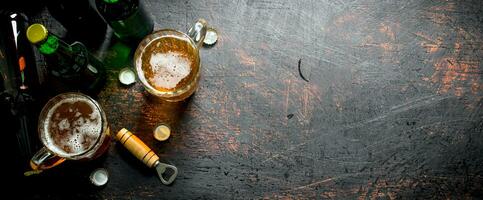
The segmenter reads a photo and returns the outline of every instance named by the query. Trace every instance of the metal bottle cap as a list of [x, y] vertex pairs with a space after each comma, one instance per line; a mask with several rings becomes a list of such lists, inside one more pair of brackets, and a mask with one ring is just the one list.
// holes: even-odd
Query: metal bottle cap
[[136, 82], [135, 74], [132, 70], [128, 68], [125, 68], [121, 70], [118, 77], [120, 82], [125, 85], [129, 85], [135, 82]]
[[212, 45], [216, 43], [218, 38], [217, 33], [217, 31], [213, 28], [209, 27], [211, 28], [208, 28], [205, 36], [204, 41], [203, 39], [204, 44], [208, 45]]
[[108, 181], [109, 177], [108, 171], [103, 168], [98, 168], [91, 173], [89, 177], [92, 184], [96, 185], [97, 186], [101, 186], [105, 185]]
[[32, 44], [35, 44], [44, 40], [45, 40], [48, 35], [48, 31], [44, 25], [36, 23], [29, 26], [26, 32], [27, 38]]
[[170, 137], [170, 133], [171, 131], [169, 127], [163, 124], [160, 125], [155, 128], [155, 129], [153, 134], [156, 140], [160, 141], [164, 141], [168, 139]]

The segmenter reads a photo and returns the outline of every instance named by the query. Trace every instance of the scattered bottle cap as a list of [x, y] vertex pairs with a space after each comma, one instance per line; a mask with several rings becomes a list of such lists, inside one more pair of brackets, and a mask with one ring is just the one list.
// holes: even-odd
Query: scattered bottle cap
[[127, 85], [129, 85], [135, 82], [136, 82], [135, 74], [131, 69], [127, 68], [124, 68], [120, 71], [119, 76], [119, 80], [122, 84]]
[[108, 177], [109, 177], [107, 170], [106, 170], [103, 168], [98, 168], [91, 173], [89, 178], [90, 178], [91, 183], [97, 186], [101, 186], [105, 185], [108, 181]]
[[218, 36], [216, 35], [218, 35], [216, 30], [215, 29], [210, 27], [211, 28], [208, 28], [204, 39], [203, 42], [204, 44], [209, 45], [213, 45], [217, 42]]
[[170, 136], [170, 133], [171, 131], [169, 127], [163, 124], [157, 126], [154, 131], [154, 138], [159, 141], [163, 141], [167, 140]]

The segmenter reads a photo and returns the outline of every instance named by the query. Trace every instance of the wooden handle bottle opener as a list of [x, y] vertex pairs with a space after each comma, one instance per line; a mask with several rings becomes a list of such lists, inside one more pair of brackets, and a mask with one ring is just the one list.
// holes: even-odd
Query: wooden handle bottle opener
[[[174, 166], [159, 162], [159, 157], [143, 142], [136, 136], [129, 131], [123, 127], [116, 135], [116, 139], [123, 144], [123, 146], [127, 148], [132, 154], [146, 165], [151, 168], [155, 168], [160, 179], [163, 184], [168, 185], [172, 183], [175, 179], [178, 173], [178, 169]], [[171, 169], [174, 173], [166, 179], [162, 176], [166, 173], [166, 169]]]

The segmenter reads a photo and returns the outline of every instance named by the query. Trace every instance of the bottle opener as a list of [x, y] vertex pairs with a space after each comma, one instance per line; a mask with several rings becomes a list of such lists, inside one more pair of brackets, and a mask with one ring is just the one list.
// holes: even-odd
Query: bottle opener
[[[158, 156], [143, 142], [136, 136], [129, 131], [123, 127], [116, 135], [116, 139], [123, 144], [123, 146], [127, 148], [133, 155], [141, 161], [147, 166], [151, 168], [155, 168], [156, 172], [157, 172], [158, 176], [163, 184], [168, 185], [172, 183], [175, 179], [178, 173], [178, 171], [176, 167], [172, 165], [161, 163]], [[168, 169], [173, 170], [171, 175], [166, 174], [167, 170]], [[162, 175], [170, 176], [166, 178]]]

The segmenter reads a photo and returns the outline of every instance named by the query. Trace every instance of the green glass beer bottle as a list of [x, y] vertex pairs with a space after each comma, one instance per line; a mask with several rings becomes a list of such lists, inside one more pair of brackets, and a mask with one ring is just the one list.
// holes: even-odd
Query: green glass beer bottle
[[142, 40], [146, 35], [150, 34], [153, 30], [154, 24], [152, 20], [149, 16], [144, 7], [139, 0], [95, 0], [96, 6], [99, 12], [113, 29], [115, 34], [122, 40], [127, 42], [131, 44], [136, 44]]
[[[80, 41], [89, 48], [99, 48], [105, 38], [108, 25], [106, 23], [89, 2], [89, 0], [48, 0], [46, 2], [49, 13], [66, 28], [67, 32], [64, 38], [71, 38], [71, 40], [66, 41]], [[84, 31], [88, 29], [90, 31]]]
[[61, 84], [65, 84], [63, 88], [68, 91], [80, 91], [89, 94], [97, 94], [104, 85], [106, 77], [105, 69], [102, 63], [89, 52], [83, 44], [79, 42], [75, 42], [69, 45], [53, 34], [49, 33], [47, 29], [41, 24], [31, 24], [26, 31], [27, 38], [31, 43], [36, 45], [38, 49], [46, 58], [48, 62], [48, 70], [52, 76], [56, 78]]

